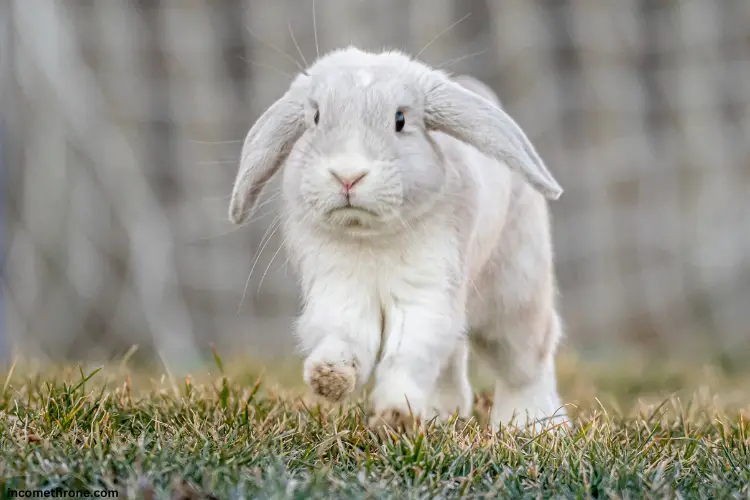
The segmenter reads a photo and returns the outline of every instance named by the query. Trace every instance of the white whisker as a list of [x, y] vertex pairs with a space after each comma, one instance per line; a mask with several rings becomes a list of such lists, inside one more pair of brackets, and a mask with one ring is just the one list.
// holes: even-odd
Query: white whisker
[[[264, 242], [267, 244], [266, 238], [270, 239], [273, 235], [273, 233], [269, 234], [270, 230], [276, 231], [274, 230], [278, 229], [273, 227], [281, 222], [281, 215], [277, 214], [267, 228], [263, 235], [259, 244], [259, 247], [264, 246]], [[262, 249], [261, 247], [253, 257], [257, 260]]]
[[471, 15], [471, 13], [468, 13], [460, 19], [456, 21], [439, 33], [432, 39], [418, 52], [414, 58], [416, 59], [428, 48], [434, 43], [442, 36], [452, 29]]
[[273, 211], [269, 211], [265, 213], [248, 220], [241, 224], [235, 227], [229, 229], [220, 233], [203, 237], [193, 240], [185, 242], [186, 245], [193, 245], [216, 239], [220, 237], [227, 236], [238, 231], [255, 222], [273, 213]]
[[[297, 41], [292, 29], [291, 22], [289, 22], [288, 25], [290, 34], [292, 38], [294, 44], [306, 67], [310, 66], [309, 65]], [[303, 72], [305, 72], [304, 69]]]
[[256, 211], [260, 209], [262, 207], [272, 202], [278, 198], [280, 193], [280, 189], [276, 189], [274, 193], [265, 200], [261, 203], [256, 206], [253, 210]]
[[[261, 208], [271, 202], [278, 197], [279, 191], [280, 193], [281, 188], [278, 188], [266, 191], [273, 196], [269, 196], [268, 199], [257, 205], [249, 208], [243, 212], [243, 215], [253, 213], [251, 212], [256, 212]], [[251, 221], [246, 221], [241, 226], [247, 225]], [[231, 198], [231, 195], [228, 196]]]
[[281, 50], [272, 44], [265, 41], [253, 32], [250, 28], [246, 27], [246, 29], [250, 35], [257, 39], [261, 43], [272, 49], [294, 63], [300, 70], [304, 71], [304, 69], [300, 63], [294, 58], [285, 52]]
[[470, 282], [480, 300], [480, 301], [484, 302], [484, 300], [477, 287], [476, 286], [475, 282], [472, 280]]
[[[284, 262], [279, 268], [279, 270], [283, 269], [287, 269], [286, 268], [289, 262], [292, 257], [292, 251], [288, 252], [288, 253], [287, 257]], [[311, 212], [307, 211], [303, 216], [299, 222], [299, 224], [304, 224], [310, 216]], [[295, 216], [290, 214], [289, 219], [290, 219]], [[259, 286], [258, 293], [260, 292], [260, 284]], [[284, 243], [287, 242], [285, 238]]]
[[315, 0], [312, 0], [313, 19], [314, 35], [315, 40], [316, 52], [318, 58], [320, 57], [320, 53], [318, 39], [317, 28], [316, 15]]
[[291, 79], [294, 75], [269, 65], [264, 64], [251, 60], [242, 57], [242, 60], [250, 64], [252, 64], [262, 68], [269, 69], [285, 76]]
[[260, 295], [261, 286], [266, 275], [276, 257], [285, 245], [288, 238], [288, 236], [282, 240], [277, 250], [272, 257], [261, 278], [259, 284], [257, 291], [257, 295]]
[[479, 55], [480, 55], [490, 50], [486, 48], [485, 49], [468, 54], [449, 60], [436, 67], [439, 69], [445, 68], [455, 64], [465, 59]]
[[[265, 247], [270, 241], [275, 233], [281, 225], [280, 220], [280, 216], [277, 216], [269, 227], [266, 232], [267, 233], [270, 228], [275, 226], [275, 227], [259, 250], [252, 265], [246, 281], [238, 309], [237, 314], [241, 313], [241, 308], [244, 302], [247, 292], [253, 271]], [[279, 224], [275, 224], [276, 221], [279, 221]]]

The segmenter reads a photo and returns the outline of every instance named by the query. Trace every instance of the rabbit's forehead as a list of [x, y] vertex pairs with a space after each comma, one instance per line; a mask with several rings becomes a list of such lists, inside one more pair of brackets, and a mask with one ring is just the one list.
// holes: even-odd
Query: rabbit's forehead
[[409, 80], [401, 75], [397, 75], [385, 68], [363, 67], [355, 67], [326, 73], [318, 76], [312, 90], [312, 99], [319, 101], [339, 101], [343, 100], [363, 105], [381, 103], [396, 103], [400, 106], [413, 106], [419, 101], [420, 90], [416, 83]]
[[352, 77], [355, 82], [356, 86], [362, 88], [366, 88], [375, 82], [375, 75], [371, 69], [360, 68], [352, 72]]

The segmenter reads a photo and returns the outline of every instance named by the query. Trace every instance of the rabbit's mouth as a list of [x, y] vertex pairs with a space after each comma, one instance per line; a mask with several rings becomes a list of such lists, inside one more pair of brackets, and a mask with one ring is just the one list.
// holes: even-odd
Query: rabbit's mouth
[[348, 205], [338, 207], [334, 208], [329, 211], [329, 215], [334, 213], [343, 214], [366, 214], [372, 217], [378, 217], [377, 213], [369, 209], [360, 206]]
[[327, 221], [331, 224], [339, 227], [350, 228], [360, 228], [371, 227], [376, 220], [380, 218], [378, 214], [372, 210], [368, 209], [364, 207], [348, 204], [331, 209], [327, 213]]

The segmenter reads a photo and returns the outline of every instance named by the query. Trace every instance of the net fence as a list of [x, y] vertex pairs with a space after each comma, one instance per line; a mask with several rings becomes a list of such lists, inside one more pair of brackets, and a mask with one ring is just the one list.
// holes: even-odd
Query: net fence
[[243, 136], [260, 113], [283, 92], [295, 72], [321, 52], [352, 43], [367, 49], [403, 48], [435, 66], [481, 78], [499, 93], [504, 105], [527, 132], [566, 191], [551, 207], [559, 283], [568, 344], [580, 349], [637, 346], [659, 353], [705, 342], [725, 350], [750, 340], [750, 4], [747, 0], [545, 0], [316, 0], [293, 0], [3, 0], [0, 25], [0, 143], [3, 195], [2, 350], [46, 358], [104, 358], [123, 353], [134, 344], [178, 366], [202, 358], [210, 342], [222, 349], [266, 355], [290, 353], [293, 345], [289, 328], [299, 306], [296, 285], [272, 222], [278, 213], [277, 180], [250, 226], [237, 229], [227, 221], [226, 210]]

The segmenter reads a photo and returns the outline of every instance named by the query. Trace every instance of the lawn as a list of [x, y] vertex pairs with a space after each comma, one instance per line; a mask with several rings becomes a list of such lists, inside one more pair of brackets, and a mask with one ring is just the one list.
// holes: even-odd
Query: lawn
[[576, 424], [571, 430], [537, 435], [487, 430], [485, 414], [479, 406], [472, 421], [430, 426], [410, 437], [402, 436], [380, 437], [366, 427], [367, 409], [362, 398], [340, 408], [319, 403], [300, 386], [298, 371], [277, 368], [262, 374], [241, 363], [226, 367], [218, 357], [212, 371], [177, 380], [164, 376], [152, 378], [128, 366], [43, 368], [16, 365], [3, 384], [0, 406], [0, 482], [5, 496], [12, 489], [41, 489], [61, 486], [68, 491], [118, 490], [120, 498], [441, 498], [464, 497], [505, 498], [750, 498], [750, 422], [743, 417], [750, 407], [750, 375], [721, 363], [622, 361], [585, 361], [566, 353], [560, 360], [560, 387]]

